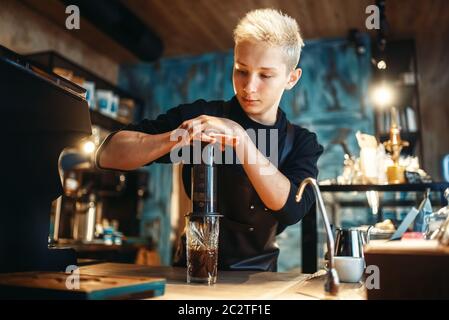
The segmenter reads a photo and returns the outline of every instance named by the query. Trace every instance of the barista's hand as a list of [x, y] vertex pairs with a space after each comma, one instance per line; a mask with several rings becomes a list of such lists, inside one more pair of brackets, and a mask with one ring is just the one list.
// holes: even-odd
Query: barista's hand
[[190, 140], [199, 140], [212, 143], [219, 143], [223, 151], [225, 145], [236, 146], [243, 135], [244, 129], [236, 122], [226, 118], [222, 118], [204, 115], [198, 117], [184, 122], [180, 127], [188, 132], [189, 132]]
[[212, 143], [216, 142], [214, 138], [209, 136], [203, 132], [203, 126], [199, 120], [195, 118], [195, 119], [186, 120], [176, 129], [171, 132], [170, 141], [178, 141], [176, 146], [179, 147], [191, 144], [193, 140], [197, 140]]

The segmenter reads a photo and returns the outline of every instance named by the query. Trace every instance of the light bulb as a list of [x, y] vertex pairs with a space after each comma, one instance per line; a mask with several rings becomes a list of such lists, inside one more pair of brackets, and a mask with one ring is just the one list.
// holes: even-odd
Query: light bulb
[[381, 70], [383, 70], [387, 68], [387, 65], [385, 61], [384, 60], [380, 60], [377, 64], [377, 68]]
[[381, 85], [373, 90], [372, 98], [376, 104], [383, 107], [391, 104], [393, 100], [393, 93], [390, 87], [389, 87], [385, 85]]
[[95, 144], [91, 141], [87, 141], [83, 143], [82, 148], [83, 152], [87, 154], [90, 154], [94, 152], [95, 148]]

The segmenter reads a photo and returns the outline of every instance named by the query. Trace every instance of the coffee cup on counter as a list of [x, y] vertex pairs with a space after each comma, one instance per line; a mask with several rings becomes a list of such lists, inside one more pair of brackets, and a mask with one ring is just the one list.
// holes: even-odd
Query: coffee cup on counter
[[360, 281], [364, 273], [365, 267], [365, 261], [363, 257], [343, 256], [335, 256], [334, 259], [335, 268], [338, 274], [339, 279], [341, 282], [356, 283]]

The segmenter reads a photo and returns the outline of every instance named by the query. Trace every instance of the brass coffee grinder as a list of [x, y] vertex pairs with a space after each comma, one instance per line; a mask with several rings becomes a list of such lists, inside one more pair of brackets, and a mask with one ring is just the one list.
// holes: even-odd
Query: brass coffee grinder
[[389, 184], [400, 184], [405, 182], [405, 178], [404, 171], [405, 173], [405, 168], [399, 165], [399, 159], [402, 148], [408, 146], [409, 142], [402, 140], [400, 134], [400, 128], [397, 121], [398, 115], [396, 108], [392, 107], [391, 114], [390, 140], [384, 142], [384, 145], [387, 151], [391, 153], [391, 157], [393, 161], [393, 165], [389, 166], [387, 169], [387, 178]]

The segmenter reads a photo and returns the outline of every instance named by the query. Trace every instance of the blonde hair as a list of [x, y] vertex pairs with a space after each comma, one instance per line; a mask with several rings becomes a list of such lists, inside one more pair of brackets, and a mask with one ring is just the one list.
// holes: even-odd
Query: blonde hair
[[287, 69], [293, 69], [297, 66], [304, 43], [299, 31], [299, 27], [295, 19], [275, 9], [257, 9], [249, 12], [240, 20], [234, 31], [234, 40], [235, 44], [245, 40], [253, 40], [266, 42], [267, 44], [281, 47], [286, 55], [286, 61]]

